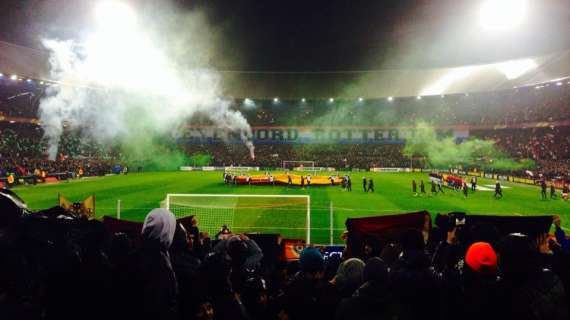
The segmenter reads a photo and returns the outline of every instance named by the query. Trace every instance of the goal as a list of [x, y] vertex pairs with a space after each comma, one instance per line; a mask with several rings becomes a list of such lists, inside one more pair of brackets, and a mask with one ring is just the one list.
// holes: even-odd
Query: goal
[[262, 195], [240, 194], [167, 194], [165, 205], [177, 218], [195, 216], [201, 231], [207, 231], [213, 238], [225, 223], [233, 233], [276, 233], [285, 238], [305, 240], [307, 243], [311, 243], [310, 228], [311, 223], [310, 196], [306, 195]]
[[293, 170], [296, 168], [314, 168], [315, 166], [315, 162], [313, 161], [282, 161], [282, 168], [285, 170]]

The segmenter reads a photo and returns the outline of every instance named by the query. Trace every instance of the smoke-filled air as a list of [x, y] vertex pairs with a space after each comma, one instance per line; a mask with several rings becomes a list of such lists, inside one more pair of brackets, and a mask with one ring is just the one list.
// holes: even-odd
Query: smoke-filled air
[[[201, 59], [208, 52], [207, 42], [197, 40], [208, 32], [206, 24], [199, 20], [183, 33], [165, 29], [184, 26], [178, 25], [154, 24], [137, 16], [136, 12], [125, 4], [109, 1], [99, 3], [94, 12], [95, 25], [82, 40], [68, 40], [44, 39], [43, 43], [50, 53], [51, 78], [60, 84], [49, 87], [46, 96], [40, 103], [40, 118], [49, 147], [49, 156], [52, 160], [57, 156], [60, 139], [66, 128], [79, 129], [83, 138], [97, 141], [104, 146], [118, 147], [124, 158], [137, 161], [151, 158], [171, 158], [175, 163], [181, 160], [183, 152], [175, 150], [174, 142], [182, 133], [189, 119], [194, 115], [203, 115], [214, 125], [230, 131], [239, 131], [246, 146], [254, 158], [254, 147], [251, 141], [251, 128], [242, 114], [230, 108], [230, 102], [221, 98], [220, 76], [206, 65], [193, 66], [188, 62]], [[186, 16], [177, 20], [175, 16], [157, 21], [187, 21], [193, 17]]]
[[440, 168], [445, 169], [459, 165], [466, 167], [478, 167], [484, 170], [517, 170], [533, 168], [535, 164], [532, 160], [526, 159], [518, 161], [511, 159], [503, 152], [497, 148], [494, 141], [471, 138], [458, 144], [454, 137], [450, 136], [440, 136], [433, 127], [423, 122], [418, 122], [415, 126], [414, 134], [407, 138], [405, 147], [403, 151], [404, 155], [411, 157], [423, 157], [432, 168]]

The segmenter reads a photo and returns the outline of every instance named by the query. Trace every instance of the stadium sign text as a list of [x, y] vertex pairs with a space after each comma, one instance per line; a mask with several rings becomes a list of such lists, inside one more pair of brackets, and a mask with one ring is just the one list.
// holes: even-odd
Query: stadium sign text
[[[337, 127], [294, 127], [275, 126], [273, 127], [252, 127], [253, 140], [254, 144], [321, 144], [325, 143], [358, 144], [364, 143], [371, 144], [405, 144], [406, 138], [415, 136], [416, 130], [412, 127]], [[230, 142], [241, 143], [239, 132], [235, 132], [213, 127], [190, 127], [186, 131], [183, 137], [188, 143], [201, 143]], [[458, 131], [452, 129], [444, 133], [458, 137], [466, 138], [466, 133], [463, 131]]]

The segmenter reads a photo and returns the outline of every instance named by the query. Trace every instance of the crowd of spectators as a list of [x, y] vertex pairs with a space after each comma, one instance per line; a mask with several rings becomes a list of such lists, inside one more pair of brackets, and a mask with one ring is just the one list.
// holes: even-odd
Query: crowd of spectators
[[186, 145], [186, 151], [190, 154], [208, 154], [212, 157], [210, 165], [219, 166], [255, 166], [271, 168], [277, 168], [282, 167], [282, 162], [291, 160], [306, 161], [313, 161], [317, 167], [330, 167], [344, 169], [351, 169], [355, 168], [366, 169], [373, 167], [410, 167], [410, 160], [401, 153], [403, 145], [389, 144], [346, 144], [336, 145], [330, 144], [308, 145], [278, 144], [263, 144], [255, 146], [255, 159], [251, 158], [249, 150], [242, 145], [235, 145], [220, 143], [205, 145]]
[[82, 176], [101, 176], [112, 172], [114, 162], [106, 160], [80, 159], [67, 159], [54, 161], [45, 159], [18, 159], [0, 158], [0, 177], [6, 177], [13, 174], [15, 178], [26, 177], [45, 178], [46, 176], [61, 175], [67, 178]]
[[48, 145], [39, 126], [32, 124], [0, 124], [0, 178], [12, 174], [16, 177], [36, 176], [47, 175], [70, 173], [75, 175], [81, 170], [83, 176], [103, 175], [111, 172], [113, 161], [94, 143], [85, 143], [75, 135], [66, 132], [61, 137], [59, 145], [59, 153], [56, 160], [47, 160], [47, 153]]
[[[501, 235], [493, 224], [462, 225], [446, 223], [448, 216], [436, 216], [436, 227], [430, 230], [405, 229], [394, 241], [382, 242], [375, 238], [367, 238], [356, 251], [362, 254], [329, 255], [325, 260], [319, 248], [309, 247], [302, 250], [298, 261], [286, 261], [262, 250], [256, 241], [244, 234], [233, 234], [227, 227], [213, 238], [199, 231], [199, 222], [192, 218], [180, 224], [167, 209], [154, 209], [146, 217], [142, 226], [132, 234], [112, 232], [100, 221], [75, 218], [58, 207], [12, 220], [6, 218], [0, 226], [0, 314], [4, 319], [160, 319], [164, 320], [193, 319], [348, 319], [352, 320], [369, 319], [475, 319], [560, 320], [569, 318], [570, 248], [558, 217], [554, 218], [556, 241], [545, 234], [527, 235], [520, 233]], [[430, 220], [426, 215], [426, 227]]]
[[255, 108], [241, 106], [242, 101], [235, 101], [236, 108], [245, 114], [249, 122], [254, 125], [398, 125], [415, 123], [420, 120], [437, 125], [473, 125], [478, 126], [511, 125], [533, 122], [566, 120], [570, 118], [570, 86], [565, 83], [561, 87], [553, 84], [539, 88], [528, 87], [496, 92], [473, 93], [468, 95], [460, 94], [440, 96], [414, 97], [393, 98], [393, 100], [382, 99], [346, 100], [338, 99], [331, 103], [328, 99], [299, 101], [283, 100], [277, 103], [272, 100], [257, 101]]
[[[514, 159], [532, 159], [538, 164], [537, 170], [549, 177], [567, 175], [570, 168], [570, 130], [568, 126], [547, 123], [570, 119], [570, 91], [567, 83], [559, 86], [553, 83], [548, 86], [528, 87], [497, 92], [424, 97], [420, 100], [415, 97], [388, 99], [366, 99], [362, 101], [334, 100], [279, 101], [267, 100], [256, 101], [255, 107], [240, 107], [241, 101], [235, 101], [235, 107], [245, 114], [249, 124], [256, 125], [400, 125], [422, 120], [438, 125], [469, 125], [471, 136], [494, 140], [501, 149]], [[182, 146], [188, 155], [207, 154], [211, 156], [213, 165], [241, 165], [267, 167], [280, 167], [284, 160], [314, 161], [317, 166], [341, 168], [399, 167], [422, 166], [422, 161], [412, 161], [401, 154], [402, 145], [345, 144], [337, 145], [326, 144], [318, 145], [256, 145], [256, 158], [252, 159], [248, 150], [241, 145], [214, 143], [201, 145], [191, 144]], [[0, 121], [0, 172], [13, 171], [15, 165], [25, 166], [23, 162], [44, 160], [47, 156], [48, 145], [41, 128], [32, 121], [28, 123]], [[37, 118], [37, 103], [42, 89], [24, 81], [9, 82], [0, 84], [0, 116]], [[119, 155], [103, 148], [91, 139], [80, 138], [82, 133], [65, 129], [59, 143], [58, 159], [117, 159]], [[53, 163], [48, 166], [42, 163], [46, 167], [69, 167], [66, 163]], [[544, 125], [529, 125], [533, 122], [544, 122]]]
[[[464, 94], [454, 94], [441, 96], [409, 97], [399, 97], [389, 100], [384, 98], [374, 99], [337, 99], [332, 102], [328, 99], [286, 100], [275, 101], [272, 99], [251, 101], [233, 100], [234, 108], [241, 111], [252, 125], [373, 125], [408, 124], [420, 120], [439, 125], [461, 124], [468, 125], [511, 125], [532, 122], [565, 120], [570, 118], [570, 85], [564, 82], [559, 85], [552, 83], [501, 91]], [[33, 82], [13, 81], [5, 78], [0, 80], [0, 116], [30, 118], [38, 118], [39, 103], [46, 87]]]
[[478, 130], [470, 133], [475, 137], [486, 140], [493, 140], [499, 148], [515, 159], [531, 159], [536, 162], [538, 171], [547, 177], [566, 176], [570, 175], [570, 127], [550, 127], [543, 128], [484, 130]]

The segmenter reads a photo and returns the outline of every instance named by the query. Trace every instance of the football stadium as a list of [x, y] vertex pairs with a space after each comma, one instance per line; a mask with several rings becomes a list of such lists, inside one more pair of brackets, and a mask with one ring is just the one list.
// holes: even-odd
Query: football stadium
[[283, 3], [259, 1], [99, 0], [72, 2], [59, 0], [0, 2], [0, 318], [5, 319], [361, 319], [570, 319], [570, 182], [570, 3], [564, 0], [382, 1], [294, 1]]

